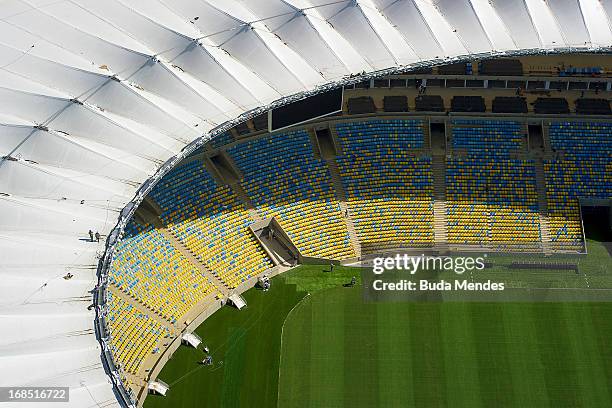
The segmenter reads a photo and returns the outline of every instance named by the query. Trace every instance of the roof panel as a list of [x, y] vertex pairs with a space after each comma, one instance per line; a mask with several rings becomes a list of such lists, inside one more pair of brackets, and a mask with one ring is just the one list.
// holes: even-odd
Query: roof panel
[[[88, 5], [82, 6], [73, 2], [58, 2], [54, 1], [45, 6], [41, 6], [36, 9], [40, 12], [47, 15], [57, 20], [66, 26], [73, 27], [82, 32], [87, 33], [94, 37], [130, 50], [148, 54], [151, 51], [138, 39], [127, 34], [126, 30], [116, 28], [122, 26], [117, 26], [93, 13]], [[130, 17], [129, 13], [123, 11], [116, 14], [121, 15], [125, 18]], [[23, 15], [28, 16], [32, 13], [27, 13]]]
[[540, 40], [524, 0], [491, 0], [491, 4], [507, 28], [516, 46], [516, 47], [525, 49], [536, 48], [541, 46]]
[[75, 0], [82, 7], [87, 9], [89, 13], [94, 14], [136, 40], [147, 46], [152, 53], [173, 56], [184, 49], [192, 40], [190, 37], [164, 26], [162, 22], [157, 22], [120, 2], [117, 0], [105, 0], [103, 3], [98, 0]]
[[566, 42], [562, 32], [560, 31], [559, 24], [547, 3], [540, 0], [525, 0], [533, 23], [538, 33], [542, 43], [545, 47], [566, 46]]
[[318, 31], [312, 26], [306, 15], [299, 13], [293, 16], [291, 20], [280, 26], [272, 32], [278, 35], [280, 39], [295, 51], [300, 53], [311, 65], [327, 79], [331, 79], [338, 78], [350, 72], [320, 35]]
[[304, 12], [309, 22], [338, 57], [351, 72], [360, 72], [369, 70], [372, 68], [367, 62], [361, 53], [328, 22], [321, 16], [317, 8], [312, 7], [304, 10]]
[[149, 57], [140, 53], [135, 52], [107, 42], [99, 38], [81, 31], [39, 11], [33, 10], [27, 13], [19, 14], [4, 20], [23, 31], [50, 42], [72, 53], [83, 56], [99, 67], [103, 67], [116, 73], [121, 73], [133, 71], [143, 64]]
[[[168, 100], [190, 112], [202, 119], [212, 117], [218, 116], [222, 113], [214, 104], [207, 100], [179, 78], [164, 65], [154, 61], [150, 60], [132, 75], [126, 78], [127, 81], [133, 82], [146, 91]], [[147, 123], [148, 118], [144, 117], [143, 123]], [[185, 128], [181, 132], [189, 132]], [[192, 122], [185, 122], [192, 126]]]
[[11, 157], [34, 161], [43, 165], [76, 170], [84, 173], [99, 174], [104, 173], [106, 177], [117, 180], [137, 180], [147, 175], [145, 172], [119, 162], [112, 157], [105, 156], [98, 151], [90, 150], [79, 144], [68, 141], [59, 134], [35, 129], [30, 127], [0, 125], [0, 155], [11, 155]]
[[383, 15], [372, 0], [356, 0], [359, 8], [380, 40], [386, 47], [389, 52], [399, 64], [408, 64], [419, 59], [405, 39], [397, 29], [396, 27], [391, 24], [384, 14]]
[[242, 0], [241, 3], [264, 24], [272, 31], [274, 31], [289, 21], [293, 19], [296, 14], [301, 14], [299, 8], [294, 6], [290, 3], [283, 0]]
[[566, 44], [573, 46], [583, 46], [590, 43], [590, 38], [584, 21], [579, 2], [578, 0], [548, 0], [547, 4], [548, 4], [562, 31]]
[[[238, 79], [224, 68], [225, 67], [211, 55], [206, 48], [193, 43], [176, 57], [170, 61], [174, 65], [220, 92], [223, 92], [225, 96], [231, 100], [237, 105], [248, 106], [256, 103], [257, 99], [251, 92], [254, 92], [241, 84]], [[236, 61], [231, 63], [236, 66]], [[227, 55], [226, 59], [231, 59]]]
[[356, 3], [347, 6], [334, 15], [328, 18], [328, 22], [351, 44], [355, 50], [363, 55], [365, 60], [373, 67], [379, 69], [386, 67], [395, 65], [398, 63], [366, 18]]
[[222, 46], [230, 55], [255, 72], [268, 84], [280, 93], [284, 94], [297, 92], [305, 89], [304, 85], [287, 69], [254, 31], [254, 27], [245, 27]]
[[516, 46], [506, 26], [489, 1], [490, 0], [471, 0], [472, 7], [493, 47], [499, 50], [510, 50], [517, 47]]
[[456, 34], [466, 49], [471, 53], [475, 53], [485, 51], [491, 49], [492, 45], [482, 27], [480, 21], [474, 11], [469, 0], [436, 0], [435, 4], [443, 18], [447, 21], [451, 28]]
[[199, 32], [198, 37], [204, 37], [209, 39], [216, 45], [220, 45], [230, 38], [245, 25], [245, 22], [216, 8], [212, 5], [205, 1], [201, 0], [196, 1], [186, 0], [171, 1], [163, 0], [163, 4], [170, 9], [174, 11], [186, 21], [193, 25]]
[[454, 28], [450, 26], [448, 21], [444, 17], [438, 7], [436, 7], [430, 0], [413, 0], [423, 18], [433, 33], [444, 52], [444, 56], [450, 56], [463, 55], [468, 53], [466, 47], [457, 35]]
[[612, 42], [612, 32], [607, 14], [605, 8], [605, 4], [612, 5], [612, 2], [601, 2], [598, 0], [581, 0], [580, 3], [582, 11], [592, 44], [598, 46], [609, 46]]
[[376, 4], [389, 21], [396, 26], [418, 56], [423, 59], [431, 59], [442, 56], [444, 54], [437, 40], [422, 16], [418, 8], [413, 1], [376, 0]]

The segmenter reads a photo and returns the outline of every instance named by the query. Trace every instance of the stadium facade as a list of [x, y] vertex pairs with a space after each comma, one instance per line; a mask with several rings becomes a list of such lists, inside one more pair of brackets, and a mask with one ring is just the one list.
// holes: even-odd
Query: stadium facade
[[[70, 406], [114, 406], [122, 403], [96, 334], [92, 289], [99, 284], [98, 272], [108, 264], [118, 234], [143, 198], [166, 172], [214, 135], [268, 109], [326, 89], [374, 77], [478, 56], [489, 57], [523, 54], [608, 51], [612, 41], [612, 1], [587, 0], [353, 0], [333, 2], [322, 0], [170, 1], [110, 1], [77, 0], [69, 2], [15, 0], [0, 5], [0, 102], [2, 158], [0, 164], [0, 329], [0, 386], [70, 386]], [[88, 230], [102, 234], [100, 242], [90, 242]]]

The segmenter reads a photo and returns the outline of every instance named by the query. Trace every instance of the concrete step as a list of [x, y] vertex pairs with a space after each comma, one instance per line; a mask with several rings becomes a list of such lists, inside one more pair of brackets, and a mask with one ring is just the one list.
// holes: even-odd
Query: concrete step
[[542, 244], [542, 250], [546, 255], [552, 254], [551, 237], [549, 230], [548, 215], [547, 194], [543, 160], [536, 160], [535, 167], [536, 189], [538, 197], [538, 204], [540, 213], [539, 215], [540, 229]]
[[447, 228], [446, 203], [443, 201], [436, 200], [434, 203], [434, 242], [436, 247], [444, 247], [448, 245]]
[[230, 186], [239, 201], [243, 203], [249, 214], [252, 219], [257, 222], [263, 220], [261, 216], [252, 202], [245, 191], [240, 182], [236, 182]]
[[431, 149], [431, 140], [430, 129], [428, 121], [423, 124], [424, 143], [424, 147], [427, 151]]
[[167, 319], [161, 315], [156, 311], [150, 308], [142, 302], [138, 300], [111, 284], [112, 289], [113, 287], [112, 293], [116, 296], [135, 307], [139, 310], [143, 312], [148, 314], [151, 318], [159, 323], [164, 327], [169, 329], [171, 334], [177, 334], [179, 331], [179, 329]]
[[439, 249], [447, 248], [448, 244], [447, 227], [446, 198], [446, 181], [445, 183], [446, 168], [445, 157], [442, 155], [434, 155], [432, 158], [432, 170], [433, 176], [434, 198], [434, 245]]
[[219, 293], [220, 292], [225, 298], [229, 292], [229, 289], [225, 283], [216, 275], [202, 262], [173, 234], [166, 229], [159, 230], [173, 245], [176, 249], [196, 267], [198, 268], [200, 272], [212, 282]]
[[336, 146], [336, 154], [340, 156], [344, 154], [338, 135], [336, 131], [335, 125], [334, 123], [330, 123], [329, 130], [334, 142], [335, 148]]
[[326, 160], [327, 165], [329, 169], [332, 182], [333, 186], [335, 190], [338, 201], [342, 202], [346, 202], [346, 194], [341, 180], [340, 171], [338, 167], [337, 163], [335, 159]]
[[544, 149], [546, 154], [550, 154], [552, 151], [552, 147], [550, 142], [549, 129], [549, 125], [545, 122], [542, 127], [542, 135], [544, 143]]
[[314, 130], [311, 128], [312, 129], [308, 129], [308, 132], [312, 147], [313, 147], [313, 154], [316, 159], [320, 160], [321, 158], [320, 150], [316, 135]]
[[362, 253], [361, 243], [359, 239], [355, 228], [354, 221], [351, 216], [346, 201], [346, 193], [342, 184], [340, 172], [335, 158], [331, 158], [326, 161], [330, 174], [335, 193], [343, 216], [344, 216], [346, 226], [353, 249], [357, 257], [360, 258]]

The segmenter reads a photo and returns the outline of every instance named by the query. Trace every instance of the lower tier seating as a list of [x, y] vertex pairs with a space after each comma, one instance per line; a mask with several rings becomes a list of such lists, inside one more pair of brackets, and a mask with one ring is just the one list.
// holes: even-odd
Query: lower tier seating
[[230, 288], [234, 288], [248, 279], [264, 272], [274, 265], [248, 228], [254, 221], [250, 217], [247, 210], [228, 186], [218, 185], [208, 173], [202, 161], [197, 160], [173, 170], [157, 185], [151, 194], [163, 210], [161, 217], [168, 228], [189, 250]]
[[447, 163], [447, 198], [448, 242], [455, 244], [472, 244], [503, 249], [538, 249], [541, 245], [541, 238], [539, 220], [539, 213], [535, 183], [535, 170], [533, 162], [528, 161], [480, 157], [450, 159]]
[[423, 148], [424, 142], [424, 125], [421, 120], [391, 119], [387, 120], [354, 121], [336, 124], [336, 130], [344, 155], [337, 157], [338, 167], [347, 199], [347, 204], [363, 251], [367, 252], [374, 249], [408, 247], [433, 247], [433, 195], [431, 164], [431, 157], [418, 158], [410, 154], [411, 150]]
[[107, 293], [107, 309], [105, 319], [110, 339], [110, 345], [115, 364], [126, 373], [137, 374], [142, 364], [147, 357], [156, 351], [156, 346], [161, 340], [170, 336], [169, 330], [147, 314], [140, 311], [131, 304], [127, 302], [113, 292], [112, 287]]
[[579, 198], [609, 199], [612, 195], [612, 161], [608, 159], [594, 158], [590, 160], [551, 160], [544, 163], [546, 177], [550, 232], [553, 248], [563, 250], [570, 250], [583, 251], [584, 243]]
[[550, 231], [553, 249], [584, 251], [584, 245], [579, 198], [590, 199], [609, 199], [612, 195], [612, 124], [604, 122], [577, 122], [555, 122], [550, 125], [549, 132], [552, 150], [561, 154], [561, 158], [545, 161], [544, 165], [548, 200]]
[[452, 137], [452, 145], [453, 149], [464, 149], [470, 153], [476, 152], [480, 155], [493, 156], [507, 156], [512, 152], [518, 152], [522, 148], [525, 135], [525, 131], [520, 123], [512, 121], [494, 120], [473, 120], [459, 119], [453, 120]]
[[143, 227], [131, 221], [125, 229], [125, 235], [121, 242], [117, 245], [114, 258], [109, 273], [109, 282], [117, 288], [142, 303], [147, 307], [170, 321], [175, 322], [187, 313], [191, 307], [204, 298], [214, 292], [214, 285], [200, 273], [198, 269], [192, 264], [158, 231], [151, 226]]
[[196, 256], [200, 261], [204, 263], [230, 288], [234, 288], [246, 280], [258, 275], [274, 266], [248, 228], [253, 223], [248, 213], [238, 201], [228, 187], [220, 187], [215, 192], [208, 196], [208, 202], [203, 202], [199, 204], [208, 215], [188, 219], [169, 226], [173, 232]]
[[229, 154], [237, 165], [243, 176], [242, 184], [249, 197], [264, 218], [276, 217], [286, 233], [304, 256], [341, 259], [353, 257], [354, 253], [331, 182], [329, 171], [323, 161], [315, 158], [308, 134], [302, 130], [269, 135], [240, 144], [228, 149]]
[[431, 158], [416, 158], [404, 153], [384, 154], [362, 152], [359, 156], [350, 155], [337, 159], [347, 198], [347, 204], [363, 249], [366, 253], [370, 249], [409, 247], [433, 247], [433, 191], [431, 167]]

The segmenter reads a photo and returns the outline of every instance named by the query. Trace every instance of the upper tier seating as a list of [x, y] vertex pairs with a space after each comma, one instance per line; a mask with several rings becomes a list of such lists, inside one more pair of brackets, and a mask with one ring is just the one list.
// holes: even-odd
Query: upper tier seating
[[348, 114], [352, 115], [355, 114], [359, 114], [376, 113], [376, 108], [374, 102], [372, 98], [368, 96], [349, 98], [347, 104], [348, 110]]
[[495, 97], [492, 104], [492, 112], [497, 113], [528, 113], [528, 109], [525, 97]]
[[441, 75], [472, 75], [472, 65], [470, 61], [469, 63], [463, 62], [445, 65], [438, 67], [438, 73]]
[[509, 159], [511, 153], [522, 150], [525, 132], [519, 122], [495, 120], [464, 120], [453, 120], [452, 145], [454, 150], [465, 149], [468, 154], [466, 158], [455, 157], [447, 161], [447, 212], [449, 228], [448, 239], [450, 243], [461, 244], [473, 244], [496, 247], [502, 249], [516, 248], [535, 249], [539, 247], [541, 240], [534, 162], [530, 161]]
[[612, 195], [612, 124], [600, 122], [557, 122], [551, 124], [549, 131], [551, 146], [555, 152], [562, 152], [562, 159], [545, 161], [545, 170], [547, 189], [551, 236], [554, 248], [580, 251], [584, 249], [583, 237], [578, 198], [592, 198], [609, 199]]
[[206, 170], [203, 162], [198, 159], [174, 169], [166, 175], [152, 191], [151, 196], [163, 210], [161, 218], [168, 228], [189, 250], [230, 288], [234, 288], [241, 283], [252, 277], [264, 272], [273, 266], [269, 258], [248, 228], [254, 221], [250, 218], [247, 210], [234, 195], [229, 187], [218, 185]]
[[329, 172], [323, 161], [315, 158], [308, 134], [303, 129], [289, 132], [268, 135], [233, 146], [228, 152], [242, 173], [243, 177], [242, 185], [253, 203], [258, 209], [264, 218], [276, 217], [293, 242], [304, 256], [340, 259], [349, 258], [355, 255], [349, 240], [348, 232], [332, 187]]
[[534, 112], [538, 114], [569, 114], [569, 106], [566, 99], [562, 98], [537, 98], [534, 104]]
[[451, 111], [456, 112], [486, 112], [486, 106], [484, 100], [481, 96], [453, 96], [451, 103]]
[[146, 357], [154, 352], [161, 339], [170, 337], [169, 330], [147, 314], [140, 311], [114, 293], [112, 288], [107, 291], [107, 306], [105, 320], [110, 338], [110, 346], [115, 364], [127, 373], [137, 374]]
[[523, 69], [521, 61], [517, 59], [494, 59], [492, 60], [484, 60], [480, 62], [479, 67], [479, 74], [482, 75], [509, 76], [523, 76]]
[[124, 237], [117, 245], [112, 265], [109, 274], [109, 282], [125, 293], [143, 303], [148, 307], [172, 322], [179, 320], [196, 303], [213, 292], [214, 286], [158, 231], [151, 226], [142, 227], [132, 220], [125, 228]]
[[431, 157], [419, 158], [410, 155], [410, 150], [424, 148], [423, 122], [419, 120], [371, 120], [373, 121], [340, 123], [335, 126], [344, 155], [337, 158], [338, 165], [347, 197], [347, 204], [364, 252], [385, 248], [414, 247], [433, 247], [433, 192], [431, 166]]
[[416, 111], [429, 112], [445, 112], [444, 102], [441, 96], [437, 95], [420, 95], [415, 98], [415, 103]]
[[601, 75], [604, 71], [601, 67], [571, 67], [571, 66], [559, 71], [559, 76], [597, 76]]
[[522, 149], [525, 132], [519, 122], [495, 120], [454, 120], [452, 123], [453, 127], [452, 132], [452, 146], [454, 150], [461, 149], [465, 149], [469, 153], [475, 153], [479, 154], [508, 156], [512, 152], [516, 152]]
[[576, 108], [576, 113], [580, 114], [599, 115], [608, 115], [612, 114], [609, 101], [605, 99], [598, 99], [582, 98], [576, 100], [575, 104]]
[[541, 241], [534, 163], [530, 161], [514, 160], [487, 155], [475, 156], [464, 158], [452, 158], [447, 163], [447, 198], [448, 242], [458, 244], [473, 244], [504, 249], [538, 249]]
[[383, 103], [385, 113], [386, 112], [408, 112], [408, 104], [406, 96], [384, 96]]

